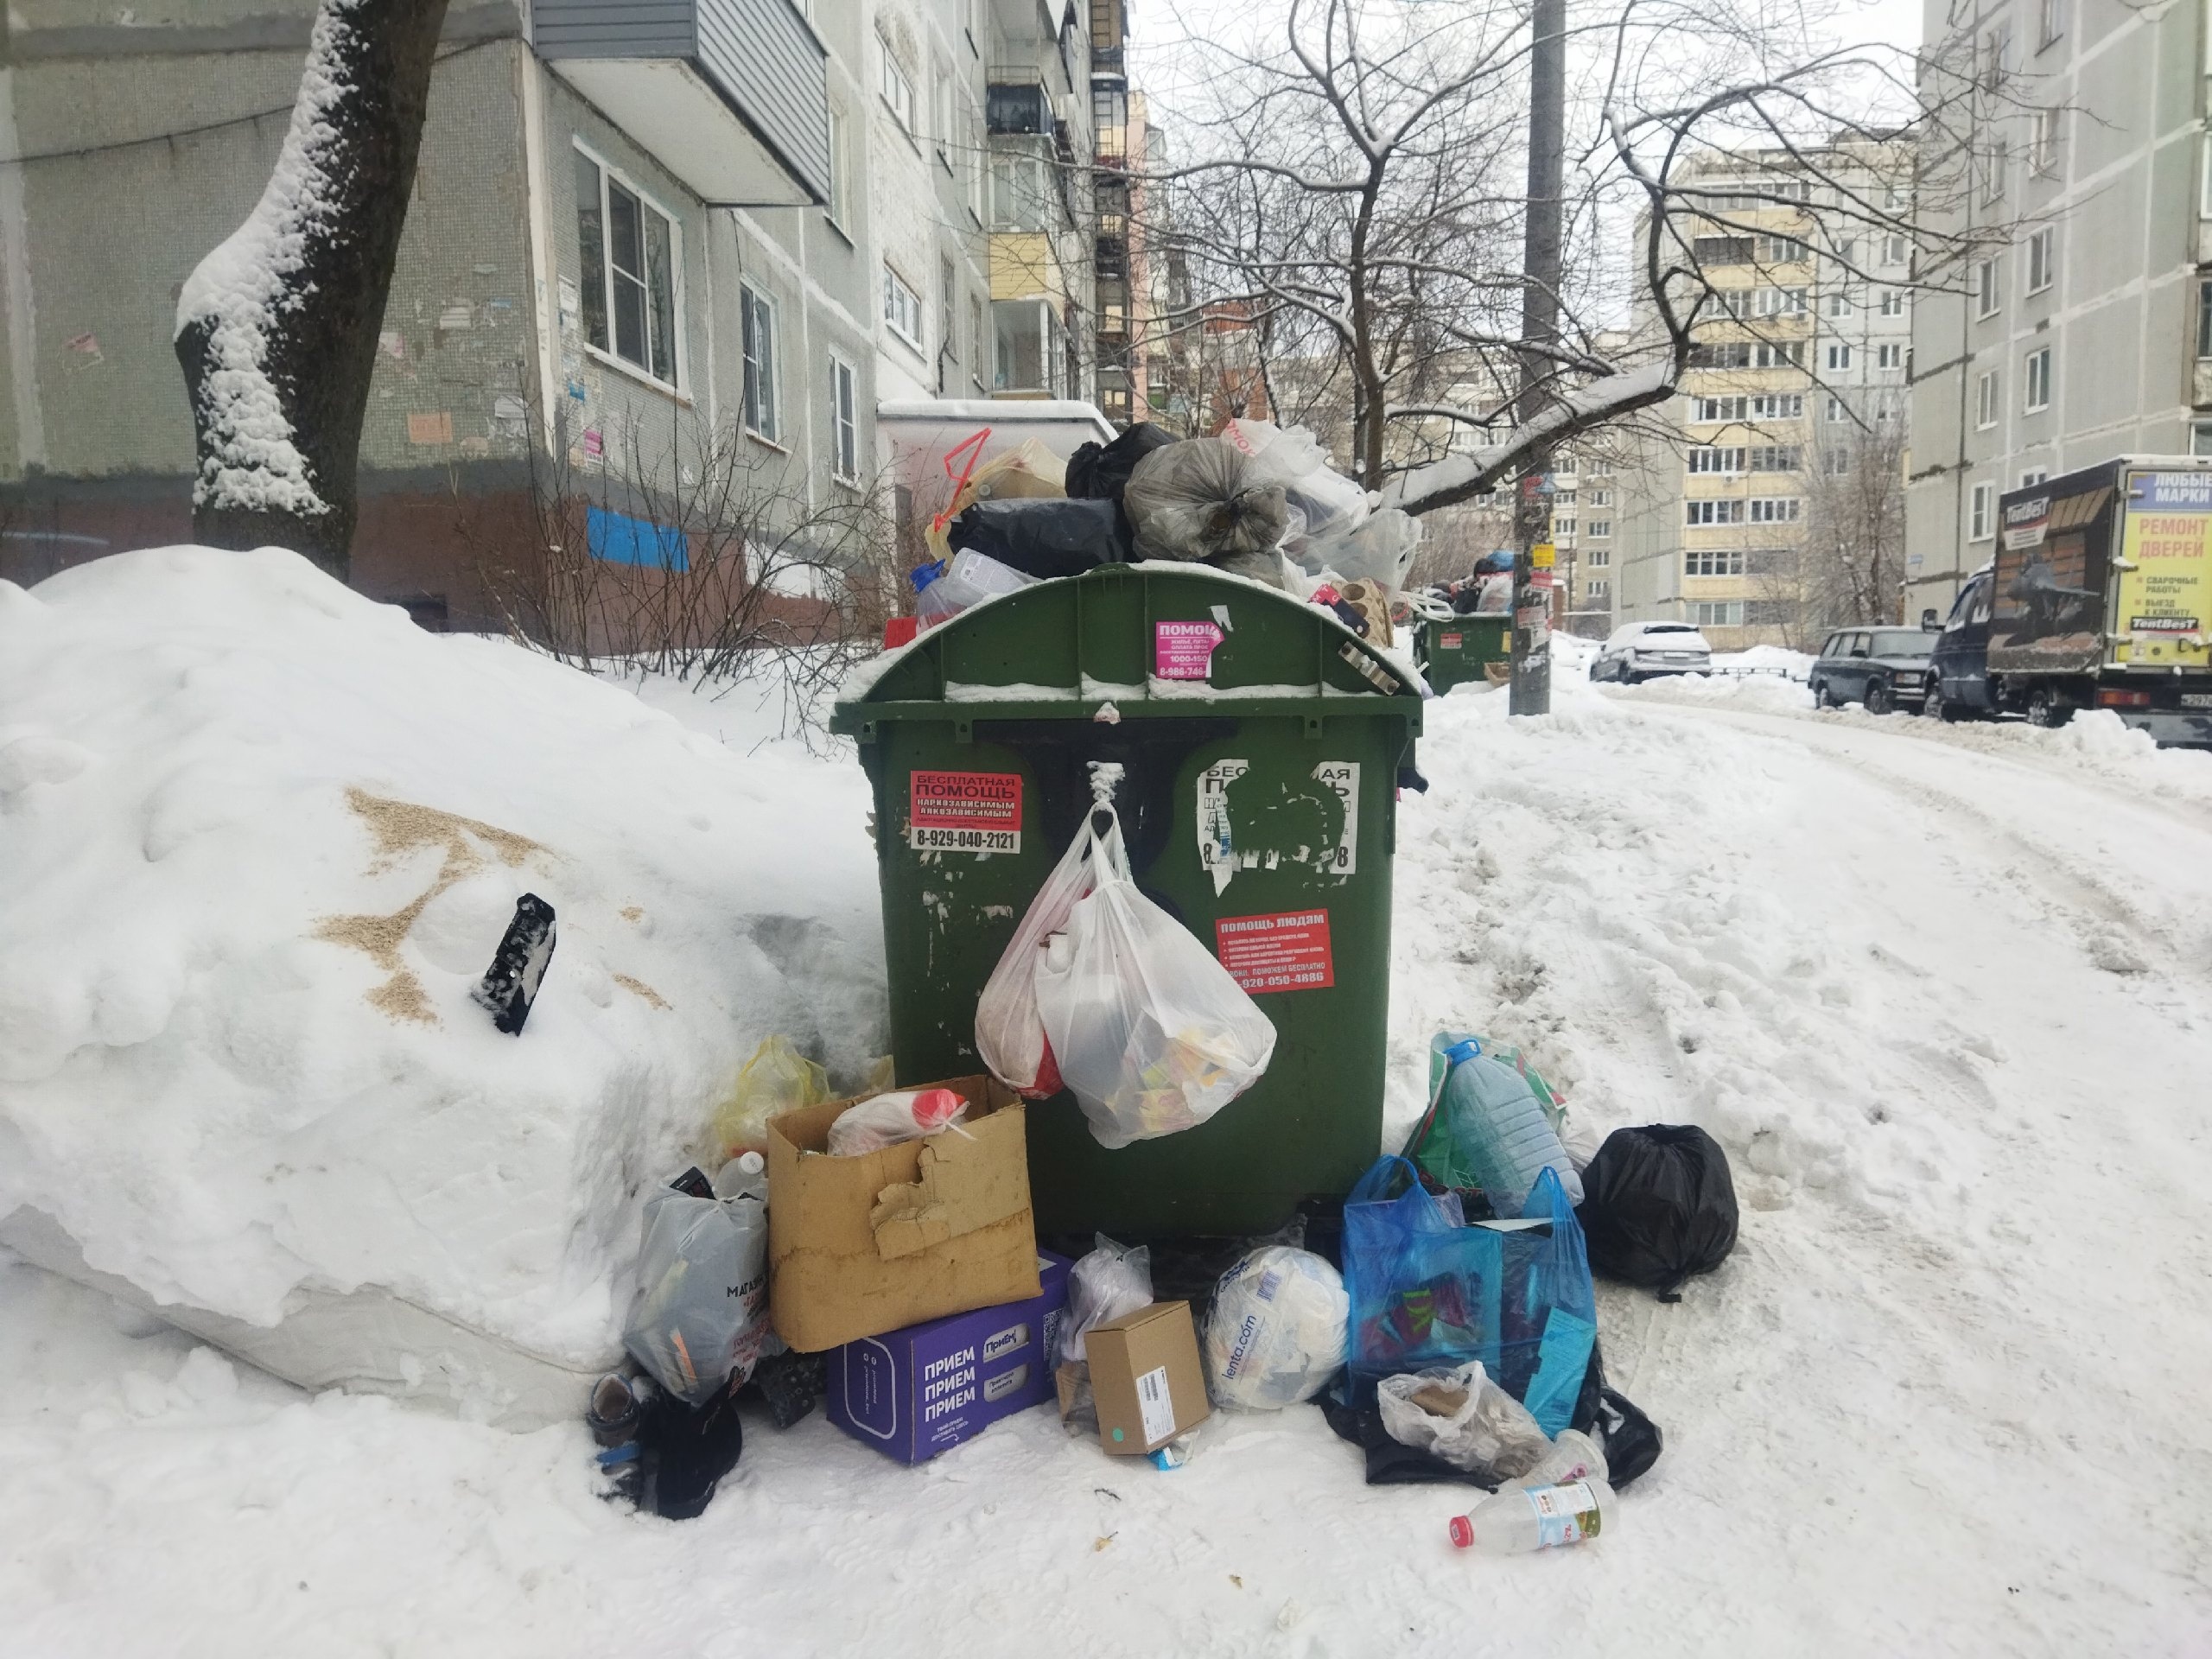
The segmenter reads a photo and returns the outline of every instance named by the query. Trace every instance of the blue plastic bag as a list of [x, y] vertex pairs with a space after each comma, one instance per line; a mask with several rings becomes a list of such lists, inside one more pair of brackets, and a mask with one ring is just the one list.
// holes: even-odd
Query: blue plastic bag
[[1488, 1373], [1524, 1404], [1548, 1435], [1567, 1427], [1596, 1336], [1594, 1294], [1581, 1230], [1554, 1173], [1548, 1168], [1537, 1180], [1519, 1220], [1466, 1224], [1456, 1194], [1431, 1195], [1403, 1158], [1384, 1157], [1370, 1168], [1345, 1202], [1343, 1256], [1351, 1319], [1348, 1358], [1356, 1402], [1370, 1400], [1381, 1377], [1479, 1359]]

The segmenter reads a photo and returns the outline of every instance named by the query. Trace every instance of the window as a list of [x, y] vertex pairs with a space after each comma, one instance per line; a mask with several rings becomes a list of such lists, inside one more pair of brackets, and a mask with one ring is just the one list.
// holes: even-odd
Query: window
[[1586, 582], [1585, 594], [1586, 601], [1596, 603], [1608, 601], [1610, 594], [1609, 580], [1593, 579]]
[[1555, 457], [1552, 463], [1552, 469], [1555, 474], [1573, 476], [1577, 469], [1576, 456], [1563, 454]]
[[2196, 320], [2196, 354], [2199, 359], [2212, 359], [2212, 280], [2202, 280], [2199, 283]]
[[[1576, 493], [1570, 491], [1555, 492], [1553, 500], [1554, 512], [1573, 508], [1577, 501]], [[1560, 470], [1554, 466], [1554, 473]]]
[[2196, 422], [2191, 427], [2191, 454], [2197, 456], [2212, 456], [2212, 422]]
[[944, 356], [957, 362], [958, 355], [955, 324], [957, 287], [954, 268], [950, 259], [941, 258], [939, 275], [939, 350]]
[[1799, 238], [1774, 235], [1762, 235], [1757, 238], [1757, 262], [1766, 266], [1802, 263], [1809, 259], [1811, 251], [1808, 244]]
[[1907, 259], [1907, 238], [1902, 234], [1891, 233], [1883, 237], [1882, 259], [1883, 264], [1894, 266], [1905, 264]]
[[1991, 483], [1982, 482], [1971, 486], [1968, 512], [1968, 541], [1973, 542], [1989, 540], [1993, 536], [1994, 486]]
[[1825, 421], [1829, 423], [1843, 423], [1850, 418], [1848, 408], [1842, 398], [1830, 394], [1826, 399], [1824, 415]]
[[1878, 343], [1876, 367], [1878, 371], [1901, 372], [1905, 365], [1905, 346], [1901, 342]]
[[2020, 480], [2021, 488], [2031, 487], [2044, 481], [2050, 476], [2046, 468], [2030, 468], [2023, 471]]
[[1758, 342], [1751, 352], [1751, 366], [1758, 368], [1770, 368], [1786, 366], [1802, 366], [1804, 351], [1804, 341], [1786, 342]]
[[1801, 289], [1763, 288], [1755, 291], [1755, 315], [1761, 318], [1802, 315], [1807, 310], [1807, 290]]
[[828, 137], [830, 165], [828, 219], [841, 228], [849, 228], [852, 191], [849, 144], [849, 118], [842, 105], [832, 101], [828, 107]]
[[[1592, 547], [1585, 553], [1586, 563], [1593, 568], [1607, 568], [1610, 564], [1610, 550], [1603, 547]], [[1610, 537], [1610, 522], [1605, 520], [1592, 520], [1587, 528], [1587, 535], [1592, 538], [1605, 538]]]
[[887, 41], [879, 36], [879, 48], [881, 62], [880, 94], [902, 128], [910, 135], [914, 134], [917, 125], [915, 92], [912, 79]]
[[2010, 73], [2012, 32], [2009, 23], [1988, 30], [1984, 35], [1980, 79], [1983, 91], [1993, 93], [2000, 92]]
[[1897, 317], [1904, 315], [1904, 296], [1902, 291], [1891, 289], [1882, 292], [1879, 305], [1879, 314], [1885, 317]]
[[1749, 503], [1749, 522], [1765, 524], [1795, 522], [1800, 518], [1802, 502], [1797, 498], [1754, 498]]
[[833, 474], [838, 480], [851, 483], [858, 480], [857, 408], [856, 378], [853, 366], [832, 354], [830, 360], [830, 448]]
[[941, 61], [936, 64], [933, 84], [932, 134], [938, 160], [949, 174], [951, 170], [951, 149], [954, 134], [952, 84], [950, 69]]
[[2050, 286], [2055, 277], [2054, 239], [2056, 228], [2047, 226], [2032, 233], [2028, 242], [2028, 275], [2027, 291], [2031, 294], [2040, 292]]
[[1593, 488], [1588, 492], [1588, 504], [1592, 506], [1605, 506], [1610, 505], [1610, 490], [1599, 488]]
[[1747, 397], [1741, 396], [1713, 397], [1700, 397], [1694, 400], [1693, 421], [1700, 423], [1738, 421], [1745, 418], [1748, 404]]
[[1984, 319], [1995, 315], [1999, 308], [1998, 261], [1993, 257], [1980, 261], [1974, 268], [1974, 286], [1976, 318]]
[[2199, 213], [2201, 218], [2212, 219], [2212, 132], [2208, 132], [2202, 142], [2200, 166], [2201, 188]]
[[1977, 381], [1976, 399], [1976, 429], [1987, 429], [1998, 424], [1999, 407], [1999, 372], [1994, 369], [1980, 374]]
[[883, 270], [883, 314], [886, 323], [895, 334], [918, 351], [922, 349], [922, 302], [915, 291], [887, 264]]
[[1575, 532], [1577, 520], [1573, 517], [1564, 518], [1554, 516], [1552, 521], [1552, 531], [1554, 537], [1561, 538], [1572, 537]]
[[1826, 348], [1826, 365], [1829, 371], [1848, 371], [1852, 365], [1852, 346], [1847, 342], [1832, 342]]
[[1755, 395], [1751, 400], [1750, 415], [1754, 421], [1795, 419], [1802, 418], [1803, 397], [1802, 393]]
[[1740, 576], [1744, 569], [1744, 556], [1740, 550], [1694, 550], [1685, 552], [1685, 575], [1690, 577], [1700, 578]]
[[1699, 627], [1714, 626], [1719, 627], [1741, 626], [1744, 603], [1740, 601], [1699, 601], [1689, 605], [1690, 619]]
[[1832, 318], [1847, 318], [1853, 315], [1853, 306], [1848, 295], [1841, 291], [1829, 293], [1827, 299], [1826, 315]]
[[2031, 129], [2030, 160], [2032, 172], [2038, 177], [2050, 177], [2056, 174], [2062, 111], [2056, 108], [2042, 108], [2034, 111]]
[[1741, 473], [1745, 450], [1741, 447], [1719, 448], [1706, 446], [1691, 448], [1688, 453], [1688, 470], [1693, 474]]
[[1831, 476], [1847, 475], [1851, 470], [1851, 451], [1842, 448], [1831, 448], [1822, 452], [1822, 473]]
[[2045, 346], [2028, 355], [2025, 360], [2024, 411], [2031, 413], [2047, 409], [2050, 402], [2050, 347]]
[[1693, 345], [1689, 356], [1689, 367], [1724, 369], [1738, 369], [1750, 367], [1751, 359], [1751, 344], [1745, 340]]
[[747, 431], [773, 442], [779, 438], [774, 309], [768, 298], [745, 284], [739, 289], [743, 363], [742, 393], [744, 423]]
[[2062, 36], [2063, 27], [2063, 0], [2040, 0], [2038, 13], [2038, 51], [2045, 48], [2056, 42]]
[[2006, 160], [2002, 134], [1993, 126], [1970, 142], [1973, 159], [1980, 181], [1980, 200], [1986, 205], [2000, 200], [2004, 194]]
[[1686, 524], [1690, 526], [1706, 526], [1742, 523], [1744, 516], [1744, 503], [1740, 500], [1704, 499], [1686, 502]]
[[1694, 258], [1700, 266], [1749, 263], [1752, 254], [1752, 238], [1734, 236], [1707, 236], [1694, 238], [1693, 242]]
[[1753, 447], [1749, 450], [1748, 470], [1756, 473], [1786, 473], [1797, 471], [1801, 464], [1801, 449], [1796, 445], [1766, 445]]
[[969, 330], [970, 349], [969, 361], [971, 375], [978, 387], [984, 387], [988, 365], [987, 339], [984, 307], [981, 297], [971, 295], [969, 300]]
[[583, 271], [581, 300], [585, 338], [592, 346], [628, 363], [671, 387], [677, 385], [675, 224], [580, 148], [575, 152], [580, 258]]

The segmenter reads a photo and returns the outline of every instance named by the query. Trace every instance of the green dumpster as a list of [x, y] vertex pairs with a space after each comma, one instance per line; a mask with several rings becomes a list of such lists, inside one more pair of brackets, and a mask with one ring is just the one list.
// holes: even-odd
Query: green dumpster
[[1440, 696], [1462, 682], [1485, 683], [1487, 665], [1508, 664], [1510, 652], [1510, 617], [1501, 613], [1424, 619], [1416, 636], [1416, 657], [1433, 690]]
[[1096, 1144], [1070, 1095], [1032, 1106], [1028, 1128], [1033, 1198], [1040, 1231], [1241, 1234], [1279, 1226], [1305, 1196], [1344, 1193], [1378, 1154], [1385, 1064], [1395, 782], [1421, 728], [1420, 691], [1400, 671], [1320, 608], [1205, 569], [1115, 566], [1035, 586], [954, 617], [891, 658], [835, 708], [832, 729], [855, 738], [873, 787], [897, 1077], [910, 1083], [981, 1070], [973, 1037], [976, 1000], [1026, 910], [1091, 805], [1087, 761], [1114, 760], [1126, 768], [1116, 799], [1137, 883], [1217, 953], [1275, 1025], [1279, 1039], [1266, 1077], [1199, 1128], [1109, 1152]]

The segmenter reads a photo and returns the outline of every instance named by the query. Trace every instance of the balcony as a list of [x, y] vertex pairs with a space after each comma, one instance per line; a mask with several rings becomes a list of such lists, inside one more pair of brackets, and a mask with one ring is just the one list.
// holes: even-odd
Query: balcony
[[533, 0], [533, 48], [554, 73], [595, 105], [696, 194], [711, 205], [797, 206], [826, 203], [830, 185], [825, 50], [789, 0]]
[[987, 86], [986, 126], [989, 134], [1053, 137], [1055, 126], [1052, 100], [1044, 85], [1034, 79], [1004, 82], [995, 80]]

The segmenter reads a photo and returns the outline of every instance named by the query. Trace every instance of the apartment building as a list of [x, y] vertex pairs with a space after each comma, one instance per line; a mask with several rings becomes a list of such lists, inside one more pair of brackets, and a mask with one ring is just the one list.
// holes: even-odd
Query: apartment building
[[2212, 137], [2204, 118], [2212, 44], [2203, 4], [2138, 7], [2107, 0], [1926, 0], [1930, 86], [1940, 96], [1966, 99], [1973, 118], [1966, 142], [1923, 145], [1930, 231], [1990, 242], [1961, 284], [1925, 294], [1916, 311], [1911, 416], [1916, 442], [1906, 495], [1906, 615], [1947, 611], [1964, 577], [1993, 556], [1999, 497], [2005, 490], [2126, 453], [2212, 454]]
[[1704, 190], [1714, 219], [1690, 227], [1695, 257], [1721, 295], [1717, 312], [1701, 325], [1680, 395], [1662, 411], [1669, 431], [1627, 439], [1611, 484], [1614, 575], [1607, 582], [1617, 621], [1681, 620], [1700, 626], [1719, 649], [1802, 643], [1818, 574], [1808, 566], [1808, 534], [1827, 481], [1865, 467], [1900, 466], [1914, 305], [1910, 246], [1903, 234], [1873, 234], [1823, 212], [1842, 190], [1901, 213], [1910, 204], [1911, 151], [1903, 141], [1831, 145], [1803, 162], [1779, 151], [1707, 156], [1685, 175], [1684, 185]]
[[[641, 515], [715, 454], [764, 515], [806, 516], [874, 489], [891, 457], [877, 404], [1091, 391], [1090, 224], [1059, 245], [1050, 323], [1009, 288], [995, 207], [995, 102], [1010, 63], [1053, 66], [1068, 124], [1057, 179], [1089, 184], [1090, 14], [1022, 0], [459, 0], [448, 10], [363, 436], [354, 585], [436, 626], [487, 627], [499, 620], [477, 573], [486, 540], [511, 532], [555, 478]], [[251, 7], [173, 8], [134, 21], [93, 0], [43, 0], [0, 29], [0, 346], [10, 394], [0, 401], [0, 575], [27, 582], [107, 550], [188, 538], [194, 435], [169, 338], [181, 283], [252, 208], [283, 138], [308, 44], [315, 0], [256, 0]], [[613, 510], [591, 515], [592, 556], [622, 564], [665, 547]]]

